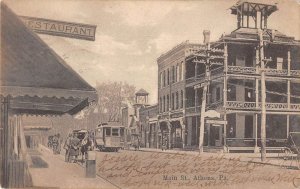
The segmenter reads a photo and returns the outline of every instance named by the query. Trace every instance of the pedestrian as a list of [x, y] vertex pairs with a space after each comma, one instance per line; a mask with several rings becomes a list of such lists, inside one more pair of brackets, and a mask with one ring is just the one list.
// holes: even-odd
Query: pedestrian
[[52, 145], [53, 153], [56, 154], [57, 154], [58, 144], [58, 136], [55, 134], [53, 137], [52, 141]]
[[74, 157], [73, 162], [77, 162], [77, 161], [79, 154], [80, 143], [80, 139], [78, 138], [76, 133], [74, 133], [72, 138], [71, 141], [70, 145], [71, 145], [70, 151], [70, 155], [73, 159]]
[[70, 162], [70, 152], [71, 144], [71, 140], [73, 136], [72, 137], [72, 133], [69, 133], [69, 134], [66, 140], [65, 141], [64, 145], [65, 153], [65, 162]]

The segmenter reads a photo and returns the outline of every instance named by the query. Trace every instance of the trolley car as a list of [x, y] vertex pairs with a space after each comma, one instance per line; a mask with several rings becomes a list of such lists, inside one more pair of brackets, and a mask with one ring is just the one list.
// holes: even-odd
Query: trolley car
[[112, 123], [108, 122], [110, 123], [103, 123], [99, 125], [98, 126], [95, 131], [95, 146], [101, 151], [112, 151], [116, 152], [124, 148], [125, 138], [125, 127], [120, 125], [117, 123]]

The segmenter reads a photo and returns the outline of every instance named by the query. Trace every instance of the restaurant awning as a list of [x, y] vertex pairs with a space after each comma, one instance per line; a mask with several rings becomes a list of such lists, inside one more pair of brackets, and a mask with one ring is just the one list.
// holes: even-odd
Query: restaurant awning
[[0, 95], [6, 97], [10, 97], [10, 109], [15, 113], [21, 114], [60, 115], [65, 113], [74, 114], [90, 104], [97, 101], [97, 97], [96, 90], [85, 81], [61, 58], [36, 34], [24, 25], [18, 16], [14, 13], [2, 2], [1, 11], [1, 40]]

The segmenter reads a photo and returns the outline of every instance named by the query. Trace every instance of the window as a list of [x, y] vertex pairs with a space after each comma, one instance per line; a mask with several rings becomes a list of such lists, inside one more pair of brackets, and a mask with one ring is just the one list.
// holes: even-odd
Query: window
[[185, 79], [184, 78], [184, 62], [182, 60], [181, 65], [181, 80]]
[[176, 67], [172, 66], [172, 83], [175, 83], [175, 68]]
[[105, 128], [105, 134], [106, 136], [110, 136], [111, 134], [111, 128]]
[[277, 70], [282, 70], [283, 68], [283, 58], [277, 57]]
[[169, 111], [169, 95], [167, 95], [167, 111]]
[[167, 74], [167, 85], [171, 84], [170, 83], [170, 72], [168, 67]]
[[245, 85], [245, 101], [248, 102], [253, 102], [255, 100], [254, 95], [253, 83], [251, 82], [246, 82]]
[[162, 112], [162, 98], [160, 96], [160, 112]]
[[176, 82], [179, 82], [180, 72], [179, 65], [177, 63], [176, 70]]
[[164, 69], [163, 74], [163, 87], [167, 86], [166, 85], [166, 73]]
[[165, 112], [166, 111], [165, 106], [166, 105], [165, 102], [165, 95], [163, 98], [163, 112]]
[[163, 72], [161, 72], [160, 75], [160, 88], [164, 87], [163, 86]]
[[183, 108], [184, 98], [183, 90], [181, 90], [181, 106], [179, 107]]
[[177, 91], [176, 93], [176, 109], [180, 108], [179, 107], [179, 95]]
[[245, 138], [252, 138], [253, 136], [253, 116], [251, 115], [246, 115], [245, 118], [245, 129], [244, 133], [245, 132], [244, 134]]
[[174, 93], [172, 93], [171, 103], [172, 109], [173, 111], [174, 109]]
[[217, 87], [216, 90], [216, 101], [219, 101], [220, 99], [220, 87]]
[[112, 136], [119, 136], [119, 129], [117, 128], [112, 128]]

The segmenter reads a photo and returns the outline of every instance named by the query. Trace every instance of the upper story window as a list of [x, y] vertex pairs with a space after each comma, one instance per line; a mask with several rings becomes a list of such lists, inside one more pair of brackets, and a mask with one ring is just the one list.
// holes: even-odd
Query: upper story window
[[220, 87], [217, 87], [216, 90], [216, 101], [219, 101], [221, 97], [221, 92]]
[[183, 60], [180, 64], [180, 80], [183, 80], [184, 76], [183, 74], [184, 72], [184, 65]]
[[176, 67], [172, 66], [172, 81], [171, 79], [172, 83], [175, 83], [175, 68]]
[[177, 91], [176, 93], [176, 109], [180, 108], [179, 107], [179, 95]]
[[180, 107], [183, 108], [184, 98], [184, 94], [182, 89], [181, 92], [181, 100]]
[[180, 71], [179, 66], [177, 63], [176, 70], [176, 82], [179, 82], [180, 78]]
[[163, 86], [163, 72], [161, 72], [160, 75], [160, 88], [164, 87]]
[[167, 72], [167, 85], [171, 84], [170, 83], [170, 71], [168, 67]]
[[175, 101], [174, 100], [174, 93], [172, 93], [171, 103], [171, 107], [173, 111], [174, 109], [174, 105]]
[[167, 86], [166, 85], [166, 71], [164, 69], [163, 74], [163, 87]]
[[160, 96], [159, 105], [160, 112], [162, 112], [162, 98]]
[[166, 110], [168, 111], [170, 106], [169, 105], [169, 95], [167, 95], [167, 109]]
[[277, 57], [277, 70], [282, 70], [283, 68], [283, 58], [279, 57]]
[[166, 111], [165, 106], [165, 95], [163, 98], [163, 112], [165, 112]]

